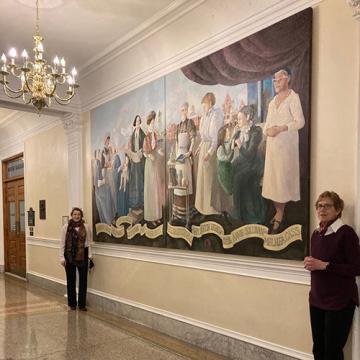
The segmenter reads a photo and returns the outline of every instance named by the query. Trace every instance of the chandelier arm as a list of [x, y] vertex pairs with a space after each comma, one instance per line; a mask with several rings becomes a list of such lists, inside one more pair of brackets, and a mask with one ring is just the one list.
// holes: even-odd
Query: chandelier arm
[[[20, 78], [22, 73], [22, 72], [21, 68], [15, 67], [11, 67], [10, 72], [12, 75], [18, 78]], [[19, 71], [18, 76], [15, 71], [17, 70]]]
[[[6, 95], [10, 98], [15, 99], [20, 98], [23, 94], [23, 92], [15, 92], [13, 91], [12, 93], [8, 92], [13, 90], [9, 89], [8, 88], [6, 85], [3, 85], [4, 91]], [[16, 94], [18, 95], [15, 95]]]
[[63, 73], [62, 75], [61, 73], [59, 78], [55, 79], [57, 83], [61, 85], [65, 84], [66, 80], [66, 78], [68, 75], [67, 73]]
[[24, 77], [25, 81], [25, 85], [27, 89], [28, 92], [32, 93], [32, 89], [28, 81], [28, 77], [26, 72], [25, 71]]
[[75, 93], [74, 90], [70, 97], [66, 98], [67, 99], [62, 98], [57, 95], [54, 96], [54, 98], [58, 104], [63, 105], [64, 105], [68, 104], [73, 97], [74, 97]]
[[[20, 97], [24, 91], [22, 90], [24, 89], [15, 90], [10, 87], [10, 86], [5, 83], [3, 85], [5, 92], [7, 91], [5, 90], [9, 91], [14, 94], [20, 94]], [[4, 79], [5, 81], [7, 80], [5, 79]]]

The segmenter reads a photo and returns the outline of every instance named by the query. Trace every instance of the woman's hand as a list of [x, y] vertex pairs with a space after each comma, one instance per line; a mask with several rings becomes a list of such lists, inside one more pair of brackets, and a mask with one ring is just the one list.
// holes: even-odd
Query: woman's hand
[[304, 262], [304, 268], [309, 271], [320, 270], [325, 270], [327, 266], [330, 263], [322, 261], [311, 256], [307, 256], [309, 257], [305, 257]]
[[276, 136], [280, 133], [288, 130], [288, 129], [287, 125], [278, 126], [276, 125], [267, 129], [266, 132], [267, 136], [271, 137], [275, 137]]

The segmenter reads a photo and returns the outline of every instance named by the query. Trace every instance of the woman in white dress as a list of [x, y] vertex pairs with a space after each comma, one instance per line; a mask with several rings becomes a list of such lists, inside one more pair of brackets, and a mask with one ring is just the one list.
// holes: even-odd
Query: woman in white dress
[[202, 100], [204, 114], [201, 119], [199, 133], [201, 138], [201, 142], [194, 155], [198, 155], [198, 165], [195, 204], [196, 210], [201, 214], [203, 219], [207, 215], [220, 214], [221, 210], [219, 207], [219, 203], [218, 199], [220, 186], [217, 180], [217, 156], [216, 158], [218, 130], [223, 126], [223, 115], [220, 109], [214, 108], [216, 100], [214, 93], [207, 93]]
[[275, 92], [278, 94], [272, 99], [269, 105], [268, 113], [263, 132], [267, 136], [264, 174], [262, 196], [273, 201], [276, 212], [273, 218], [270, 222], [270, 233], [277, 233], [283, 220], [286, 202], [300, 200], [300, 182], [299, 159], [299, 137], [298, 130], [304, 126], [305, 122], [300, 100], [299, 95], [289, 88], [290, 76], [288, 70], [281, 70], [275, 73], [273, 80]]
[[146, 160], [145, 160], [144, 183], [144, 219], [154, 225], [160, 224], [162, 219], [162, 208], [164, 200], [164, 188], [161, 179], [161, 172], [164, 168], [163, 159], [164, 154], [159, 146], [158, 140], [158, 136], [154, 128], [154, 124], [156, 116], [155, 111], [151, 111], [147, 117], [147, 121], [148, 129], [144, 140], [143, 149]]

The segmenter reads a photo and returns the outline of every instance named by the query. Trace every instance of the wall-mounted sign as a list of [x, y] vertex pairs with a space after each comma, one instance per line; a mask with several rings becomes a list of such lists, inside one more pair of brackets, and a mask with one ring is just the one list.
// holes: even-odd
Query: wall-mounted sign
[[28, 214], [28, 226], [31, 227], [35, 226], [35, 212], [31, 206], [27, 212]]
[[40, 219], [45, 220], [46, 218], [46, 200], [39, 200], [39, 205]]

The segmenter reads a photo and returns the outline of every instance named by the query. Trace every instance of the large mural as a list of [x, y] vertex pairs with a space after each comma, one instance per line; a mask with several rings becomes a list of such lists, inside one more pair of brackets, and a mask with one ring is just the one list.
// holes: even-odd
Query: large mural
[[302, 259], [307, 249], [309, 208], [309, 143], [312, 10], [308, 9], [270, 27], [101, 106], [91, 111], [91, 127], [93, 190], [93, 221], [96, 241], [247, 255], [293, 259]]

